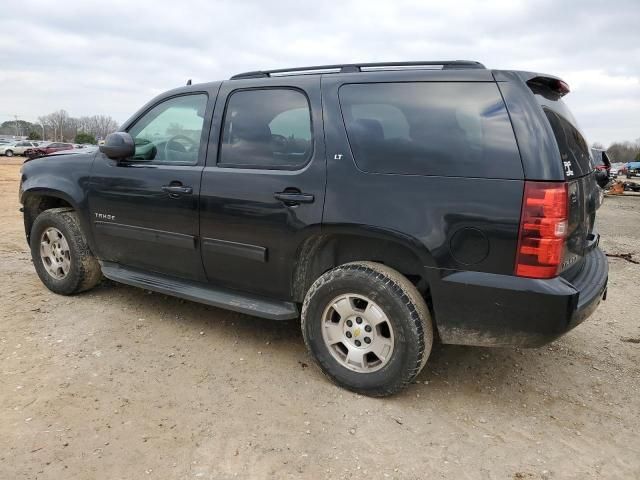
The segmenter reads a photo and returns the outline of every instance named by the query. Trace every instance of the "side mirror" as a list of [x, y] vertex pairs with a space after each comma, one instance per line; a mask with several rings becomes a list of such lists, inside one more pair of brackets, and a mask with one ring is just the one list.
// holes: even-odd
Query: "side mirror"
[[135, 153], [135, 146], [133, 138], [127, 132], [115, 132], [107, 136], [104, 144], [99, 147], [100, 152], [101, 152], [111, 159], [120, 160], [132, 157]]

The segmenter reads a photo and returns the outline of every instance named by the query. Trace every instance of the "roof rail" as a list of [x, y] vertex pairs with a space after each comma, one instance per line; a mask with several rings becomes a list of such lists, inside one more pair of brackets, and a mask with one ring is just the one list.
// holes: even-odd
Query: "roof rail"
[[271, 70], [255, 71], [242, 73], [232, 76], [231, 80], [241, 79], [262, 78], [267, 78], [275, 76], [300, 75], [324, 73], [354, 73], [368, 71], [400, 70], [409, 69], [435, 69], [440, 66], [442, 70], [453, 69], [484, 69], [485, 67], [482, 63], [475, 61], [455, 60], [453, 61], [426, 61], [392, 62], [323, 65], [317, 66], [301, 67]]

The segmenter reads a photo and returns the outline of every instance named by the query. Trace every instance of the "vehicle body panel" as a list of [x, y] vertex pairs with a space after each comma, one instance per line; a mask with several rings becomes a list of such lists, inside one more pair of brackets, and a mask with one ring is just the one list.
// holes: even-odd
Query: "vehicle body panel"
[[[302, 77], [294, 76], [267, 80], [261, 79], [236, 80], [223, 82], [216, 106], [209, 144], [207, 164], [203, 174], [200, 210], [200, 232], [202, 244], [202, 257], [208, 281], [226, 287], [288, 299], [291, 295], [296, 253], [301, 245], [309, 236], [319, 232], [324, 199], [326, 168], [319, 76]], [[216, 163], [225, 106], [230, 95], [235, 91], [266, 88], [295, 89], [306, 94], [311, 110], [313, 149], [311, 158], [305, 166], [292, 170], [257, 168], [238, 168], [222, 166]], [[314, 197], [312, 202], [289, 206], [274, 197], [275, 193], [287, 191], [292, 188]]]
[[[332, 75], [323, 77], [324, 109], [328, 165], [327, 190], [323, 229], [331, 229], [335, 226], [373, 226], [394, 235], [412, 237], [425, 252], [414, 252], [430, 260], [423, 265], [430, 268], [445, 268], [478, 270], [506, 274], [512, 273], [517, 240], [523, 184], [521, 179], [465, 178], [463, 172], [451, 171], [451, 176], [433, 176], [367, 173], [359, 169], [355, 164], [344, 125], [337, 93], [342, 84], [374, 79], [382, 82], [382, 76], [369, 74]], [[456, 235], [462, 235], [462, 244], [478, 250], [473, 259], [455, 258], [459, 249], [451, 243]], [[447, 72], [430, 72], [420, 77], [423, 81], [453, 81], [457, 76]], [[403, 72], [385, 75], [387, 81], [415, 81], [414, 74]], [[491, 76], [482, 71], [475, 81], [492, 81]]]
[[[27, 162], [23, 168], [22, 200], [43, 191], [64, 199], [78, 211], [93, 252], [114, 271], [126, 267], [158, 275], [137, 275], [132, 284], [153, 286], [154, 278], [162, 278], [162, 291], [171, 293], [172, 282], [183, 282], [182, 296], [222, 304], [220, 297], [209, 290], [220, 286], [236, 303], [243, 293], [273, 306], [275, 300], [283, 302], [301, 301], [308, 287], [299, 271], [316, 256], [327, 256], [328, 270], [341, 259], [331, 251], [308, 250], [307, 245], [332, 236], [377, 241], [375, 253], [363, 248], [362, 258], [353, 253], [350, 259], [384, 262], [388, 251], [409, 251], [414, 262], [402, 272], [415, 283], [429, 303], [442, 342], [482, 345], [538, 345], [553, 339], [585, 319], [606, 295], [608, 267], [593, 226], [601, 194], [590, 171], [568, 179], [553, 130], [544, 113], [543, 106], [570, 116], [553, 100], [536, 97], [526, 82], [537, 75], [526, 71], [452, 70], [418, 70], [300, 75], [234, 80], [179, 88], [154, 98], [120, 128], [125, 132], [156, 103], [172, 96], [205, 90], [209, 97], [197, 166], [180, 166], [109, 160], [103, 153], [53, 156]], [[499, 90], [517, 142], [517, 168], [501, 175], [469, 177], [454, 165], [438, 176], [364, 172], [355, 162], [337, 92], [346, 83], [429, 82], [493, 83]], [[305, 93], [312, 109], [313, 158], [300, 169], [284, 170], [224, 167], [217, 163], [226, 102], [234, 90], [291, 87]], [[570, 182], [570, 231], [563, 274], [547, 281], [514, 276], [523, 193], [525, 181]], [[289, 205], [273, 195], [291, 188], [315, 196], [311, 204]], [[161, 187], [176, 180], [193, 187], [193, 195], [169, 198]], [[118, 278], [132, 277], [127, 271]]]
[[[76, 155], [57, 155], [53, 157], [44, 157], [28, 160], [23, 165], [21, 171], [20, 197], [21, 203], [25, 204], [30, 196], [49, 196], [62, 199], [76, 210], [84, 232], [92, 249], [97, 248], [92, 235], [91, 223], [89, 217], [88, 196], [92, 164], [97, 152], [90, 152]], [[25, 221], [32, 221], [35, 219], [29, 219], [25, 217]], [[28, 241], [30, 232], [26, 231]]]
[[[206, 93], [209, 99], [205, 113], [197, 165], [176, 165], [130, 160], [119, 161], [110, 159], [102, 153], [97, 154], [92, 173], [89, 203], [92, 219], [92, 231], [98, 245], [97, 255], [102, 260], [196, 281], [205, 281], [199, 247], [199, 201], [200, 183], [206, 157], [206, 140], [219, 84], [206, 84], [197, 89], [178, 89], [155, 98], [124, 124], [120, 131], [126, 131], [145, 113], [162, 101], [187, 93]], [[175, 194], [164, 191], [163, 187], [180, 184], [193, 189], [191, 194]]]
[[585, 267], [570, 282], [561, 276], [552, 279], [542, 280], [469, 271], [452, 272], [433, 284], [433, 295], [434, 309], [439, 318], [437, 322], [439, 335], [443, 343], [489, 346], [512, 346], [517, 345], [525, 347], [540, 346], [553, 340], [573, 328], [586, 319], [606, 296], [608, 273], [608, 263], [602, 251], [596, 248], [589, 253]]

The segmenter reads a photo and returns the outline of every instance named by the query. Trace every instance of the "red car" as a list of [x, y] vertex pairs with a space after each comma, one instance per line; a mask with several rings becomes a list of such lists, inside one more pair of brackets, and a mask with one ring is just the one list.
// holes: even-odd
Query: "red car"
[[47, 155], [54, 152], [74, 149], [74, 145], [69, 143], [54, 142], [46, 146], [26, 150], [25, 155], [30, 158], [34, 158], [32, 157]]

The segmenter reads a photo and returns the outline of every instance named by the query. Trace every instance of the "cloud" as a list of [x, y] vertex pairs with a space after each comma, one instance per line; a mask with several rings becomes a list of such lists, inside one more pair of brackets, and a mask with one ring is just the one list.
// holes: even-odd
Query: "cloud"
[[446, 2], [360, 0], [335, 2], [289, 0], [253, 1], [114, 1], [74, 0], [65, 2], [11, 0], [3, 2], [0, 30], [0, 122], [15, 115], [28, 120], [62, 107], [72, 115], [109, 114], [121, 122], [157, 93], [182, 84], [190, 77], [194, 82], [223, 79], [241, 71], [325, 63], [435, 59], [476, 59], [491, 68], [531, 70], [554, 74], [568, 80], [573, 92], [565, 98], [591, 143], [640, 138], [640, 44], [637, 33], [640, 2], [633, 0], [604, 3], [590, 0], [563, 2], [545, 0], [536, 2], [503, 0]]

